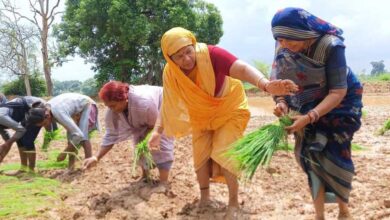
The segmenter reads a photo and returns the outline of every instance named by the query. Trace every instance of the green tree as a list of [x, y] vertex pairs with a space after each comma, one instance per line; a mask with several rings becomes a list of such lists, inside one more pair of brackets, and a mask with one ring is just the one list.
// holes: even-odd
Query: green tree
[[379, 61], [373, 61], [369, 63], [372, 65], [371, 75], [378, 75], [382, 73], [383, 73], [387, 72], [385, 70], [385, 65], [383, 60]]
[[262, 61], [256, 60], [253, 61], [255, 67], [261, 72], [268, 78], [269, 78], [270, 74], [271, 66], [268, 64]]
[[[17, 78], [17, 79], [7, 83], [2, 84], [2, 90], [5, 95], [14, 95], [25, 96], [26, 94], [26, 90], [23, 77], [22, 77]], [[46, 85], [45, 80], [41, 74], [37, 72], [35, 72], [30, 76], [31, 92], [33, 96], [39, 96], [37, 97], [45, 96], [46, 92]]]
[[160, 48], [160, 38], [164, 32], [175, 26], [181, 26], [194, 32], [201, 43], [217, 44], [222, 34], [222, 19], [218, 10], [214, 5], [200, 0], [109, 0], [105, 1], [97, 0], [68, 0], [66, 4], [66, 9], [62, 23], [55, 28], [55, 33], [60, 43], [59, 48], [62, 56], [78, 54], [94, 65], [93, 69], [97, 72], [96, 78], [98, 83], [101, 84], [111, 79], [115, 79], [132, 83], [140, 83], [147, 82], [151, 84], [161, 84], [161, 75], [164, 64], [163, 57]]
[[85, 95], [93, 97], [97, 96], [98, 92], [98, 87], [99, 89], [97, 82], [94, 78], [91, 78], [84, 81], [81, 86], [81, 92]]
[[82, 82], [78, 80], [74, 80], [60, 81], [55, 80], [54, 82], [53, 95], [55, 96], [63, 93], [70, 92], [80, 93], [81, 92], [81, 88]]

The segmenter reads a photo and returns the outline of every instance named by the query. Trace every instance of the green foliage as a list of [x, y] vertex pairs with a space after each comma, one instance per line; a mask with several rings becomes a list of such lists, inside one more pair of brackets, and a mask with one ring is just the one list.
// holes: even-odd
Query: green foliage
[[61, 134], [61, 130], [63, 129], [58, 128], [57, 130], [51, 131], [44, 131], [44, 140], [41, 148], [43, 151], [47, 151], [51, 141], [56, 140], [62, 140], [66, 138], [66, 136]]
[[292, 124], [292, 121], [289, 116], [282, 116], [278, 122], [265, 125], [255, 131], [251, 132], [235, 142], [230, 150], [226, 154], [229, 158], [234, 160], [238, 162], [238, 166], [242, 174], [242, 178], [246, 181], [252, 179], [253, 176], [258, 166], [267, 166], [270, 162], [271, 158], [275, 151], [282, 149], [289, 150], [289, 146], [287, 143], [287, 133], [284, 128]]
[[384, 82], [382, 83], [390, 82], [390, 73], [383, 73], [376, 75], [372, 76], [366, 75], [359, 75], [359, 79], [363, 82]]
[[[25, 173], [22, 178], [4, 176], [0, 174], [0, 219], [25, 219], [33, 217], [37, 217], [41, 215], [38, 210], [44, 210], [53, 208], [53, 201], [60, 201], [59, 194], [61, 191], [65, 190], [57, 180], [41, 177], [33, 173]], [[51, 151], [47, 154], [48, 160], [41, 160], [37, 161], [37, 168], [40, 170], [63, 169], [67, 167], [67, 161], [57, 162], [56, 158], [60, 151]], [[21, 167], [19, 163], [13, 163], [0, 166], [0, 171], [6, 171], [17, 170]]]
[[390, 130], [390, 119], [389, 119], [387, 120], [386, 120], [382, 128], [378, 131], [379, 135], [383, 135], [386, 131]]
[[[47, 160], [37, 160], [37, 163], [36, 168], [39, 170], [47, 170], [58, 169], [62, 169], [67, 167], [67, 162], [65, 161], [57, 162], [56, 158], [60, 152], [58, 150], [55, 150], [47, 152]], [[6, 171], [17, 170], [20, 168], [20, 164], [18, 163], [10, 163], [8, 164], [4, 164], [0, 166], [0, 171]]]
[[97, 82], [94, 78], [90, 78], [90, 79], [85, 80], [81, 86], [81, 90], [82, 94], [92, 97], [93, 97], [97, 96], [99, 87], [98, 86]]
[[268, 78], [269, 78], [271, 69], [271, 66], [270, 65], [266, 63], [261, 61], [256, 60], [254, 61], [253, 62], [255, 67], [260, 71]]
[[78, 80], [74, 80], [60, 81], [55, 80], [53, 83], [53, 95], [56, 96], [63, 93], [73, 92], [76, 93], [80, 93], [81, 89], [82, 82]]
[[352, 143], [351, 147], [352, 151], [361, 151], [366, 149], [366, 148], [360, 145], [353, 143]]
[[[3, 83], [2, 90], [5, 95], [14, 95], [25, 96], [26, 94], [26, 90], [23, 78], [19, 78], [15, 80], [7, 83]], [[45, 81], [41, 75], [37, 73], [31, 75], [30, 80], [30, 81], [32, 96], [35, 96], [40, 97], [45, 95], [46, 93], [46, 85]]]
[[28, 180], [24, 180], [13, 177], [4, 176], [0, 175], [0, 218], [9, 219], [25, 219], [33, 217], [38, 217], [40, 214], [38, 210], [43, 210], [53, 208], [53, 202], [60, 199], [58, 194], [60, 186], [60, 182], [56, 180], [31, 175]]
[[99, 86], [112, 79], [133, 83], [161, 84], [161, 74], [165, 62], [160, 49], [160, 39], [164, 32], [175, 26], [181, 26], [194, 32], [201, 43], [217, 44], [222, 34], [222, 19], [218, 10], [213, 4], [198, 0], [191, 1], [185, 0], [119, 0], [111, 1], [89, 0], [72, 0], [66, 2], [66, 9], [62, 22], [54, 28], [54, 32], [58, 39], [61, 56], [77, 54], [95, 64], [94, 69], [98, 72], [95, 76]]
[[[134, 176], [136, 168], [137, 167], [137, 163], [141, 162], [146, 164], [146, 169], [149, 170], [153, 169], [154, 165], [155, 166], [152, 155], [151, 154], [149, 150], [148, 144], [149, 138], [150, 140], [151, 133], [149, 133], [141, 142], [137, 144], [134, 150], [134, 157], [133, 159], [132, 172]], [[149, 175], [146, 179], [151, 180], [151, 178]], [[149, 171], [148, 174], [150, 173]]]

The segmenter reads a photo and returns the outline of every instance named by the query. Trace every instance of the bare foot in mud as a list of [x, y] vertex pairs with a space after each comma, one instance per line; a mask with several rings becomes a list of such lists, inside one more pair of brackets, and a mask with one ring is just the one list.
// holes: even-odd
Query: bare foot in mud
[[341, 220], [353, 220], [352, 215], [348, 212], [339, 212], [338, 218], [336, 219]]
[[151, 195], [154, 194], [167, 194], [168, 190], [169, 192], [169, 187], [168, 183], [159, 183], [150, 187], [150, 186], [145, 187], [140, 189], [139, 195], [142, 199], [147, 200], [149, 200]]
[[203, 213], [209, 211], [215, 212], [222, 211], [225, 207], [224, 203], [220, 202], [220, 201], [208, 199], [209, 200], [199, 201], [197, 208], [197, 212], [199, 213]]
[[229, 206], [226, 212], [226, 213], [223, 218], [225, 220], [235, 220], [242, 219], [240, 209], [239, 207]]

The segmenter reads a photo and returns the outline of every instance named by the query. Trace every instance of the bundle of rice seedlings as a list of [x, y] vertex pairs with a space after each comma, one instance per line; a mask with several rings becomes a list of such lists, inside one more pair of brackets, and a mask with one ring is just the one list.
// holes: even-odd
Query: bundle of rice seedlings
[[45, 131], [44, 134], [44, 138], [43, 143], [41, 147], [42, 150], [46, 152], [47, 151], [51, 141], [53, 140], [57, 140], [63, 138], [61, 134], [59, 133], [61, 132], [60, 129], [56, 129], [58, 130], [49, 131]]
[[[134, 176], [136, 171], [137, 163], [139, 163], [141, 159], [142, 166], [144, 165], [147, 167], [143, 167], [148, 171], [154, 168], [155, 166], [155, 162], [154, 164], [153, 158], [149, 150], [148, 143], [151, 133], [149, 133], [141, 142], [136, 145], [134, 152], [134, 156], [132, 168], [132, 175]], [[147, 172], [148, 176], [147, 175], [147, 180], [151, 180], [150, 173], [151, 172]]]
[[232, 159], [237, 161], [241, 172], [241, 177], [246, 181], [252, 179], [253, 176], [258, 166], [265, 166], [269, 165], [271, 158], [275, 151], [282, 149], [288, 149], [287, 138], [287, 132], [285, 131], [285, 127], [290, 125], [293, 123], [289, 116], [283, 116], [276, 122], [269, 124], [263, 126], [257, 130], [250, 133], [233, 143], [233, 148], [227, 152], [227, 156]]

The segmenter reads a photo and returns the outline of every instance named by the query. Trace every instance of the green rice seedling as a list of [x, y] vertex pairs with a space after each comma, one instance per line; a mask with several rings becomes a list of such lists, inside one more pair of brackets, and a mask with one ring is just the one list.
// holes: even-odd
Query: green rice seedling
[[61, 134], [61, 130], [59, 129], [52, 131], [44, 131], [44, 140], [42, 145], [41, 148], [43, 151], [47, 151], [51, 141], [55, 140], [59, 140], [64, 138], [65, 137]]
[[44, 215], [40, 210], [51, 210], [54, 205], [60, 205], [61, 201], [60, 194], [66, 190], [59, 181], [30, 174], [26, 174], [23, 178], [11, 177], [0, 175], [0, 219], [46, 219]]
[[390, 119], [388, 119], [384, 124], [382, 128], [378, 131], [379, 135], [384, 135], [385, 132], [389, 130], [390, 130]]
[[263, 126], [257, 130], [246, 135], [234, 143], [232, 149], [225, 154], [230, 158], [238, 162], [238, 166], [241, 172], [241, 177], [246, 181], [252, 179], [253, 176], [258, 166], [265, 166], [269, 165], [271, 159], [274, 152], [281, 149], [288, 150], [287, 137], [287, 132], [285, 131], [285, 127], [291, 125], [293, 120], [288, 116], [283, 116], [276, 122], [269, 124]]
[[[67, 162], [65, 161], [57, 162], [56, 158], [60, 152], [57, 150], [53, 150], [48, 152], [47, 153], [47, 159], [45, 160], [38, 160], [37, 163], [36, 168], [39, 170], [45, 170], [62, 169], [67, 167]], [[2, 164], [0, 167], [0, 172], [4, 172], [9, 171], [22, 169], [21, 168], [19, 163], [9, 163], [7, 164]], [[26, 152], [29, 153], [31, 152]]]
[[368, 149], [367, 148], [363, 146], [358, 144], [352, 143], [351, 147], [352, 151], [360, 151]]
[[[134, 176], [136, 171], [137, 163], [141, 162], [146, 164], [146, 170], [148, 171], [154, 168], [155, 166], [155, 162], [154, 164], [153, 158], [149, 150], [148, 143], [151, 133], [149, 133], [141, 142], [137, 144], [134, 150], [134, 157], [132, 167], [132, 175]], [[151, 180], [151, 178], [149, 172], [147, 172], [148, 176], [147, 175], [147, 180]]]

